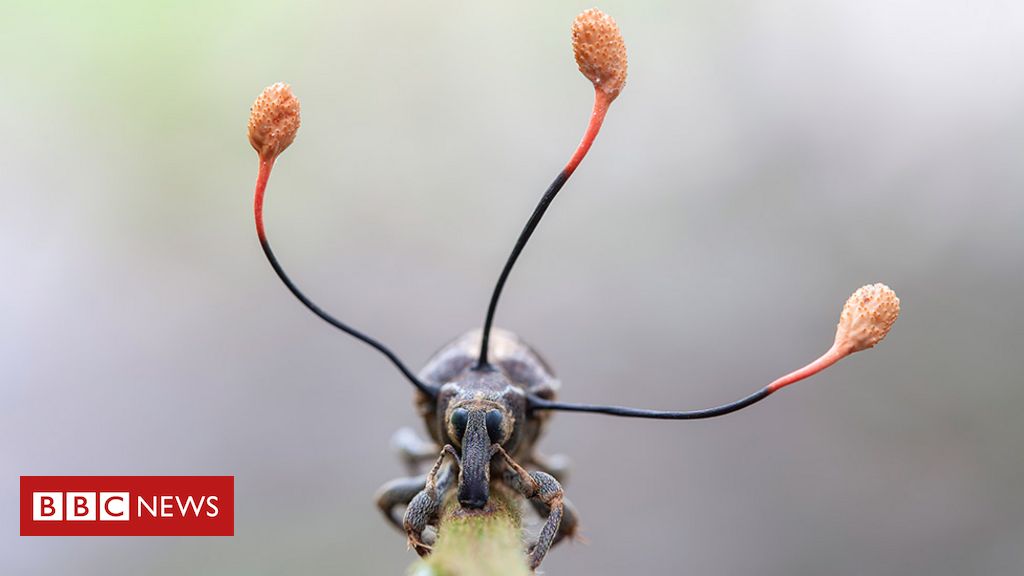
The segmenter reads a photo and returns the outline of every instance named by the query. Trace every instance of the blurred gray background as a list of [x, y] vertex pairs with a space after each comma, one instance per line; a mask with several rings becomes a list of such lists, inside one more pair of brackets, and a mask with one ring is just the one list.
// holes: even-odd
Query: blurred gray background
[[[267, 203], [268, 232], [286, 268], [317, 302], [392, 345], [416, 367], [447, 340], [481, 323], [490, 289], [520, 227], [578, 141], [590, 112], [592, 86], [575, 69], [568, 38], [571, 21], [589, 2], [426, 3], [422, 2], [15, 2], [0, 6], [0, 201], [0, 245], [5, 271], [0, 293], [1, 573], [11, 574], [401, 574], [415, 557], [372, 505], [374, 489], [403, 472], [388, 448], [393, 430], [416, 423], [409, 387], [383, 358], [314, 318], [289, 296], [263, 259], [253, 231], [251, 201], [257, 158], [244, 137], [248, 108], [264, 85], [288, 80], [302, 101], [304, 126], [274, 172]], [[558, 547], [543, 565], [547, 574], [858, 575], [1024, 574], [1023, 330], [1024, 250], [1024, 3], [1007, 1], [618, 2], [599, 5], [618, 20], [629, 48], [630, 77], [591, 153], [559, 197], [510, 280], [497, 321], [536, 345], [559, 371], [565, 399], [667, 408], [702, 407], [733, 399], [812, 359], [829, 346], [842, 301], [862, 283], [886, 281], [903, 299], [903, 315], [884, 344], [742, 413], [708, 422], [654, 422], [570, 414], [557, 415], [542, 447], [576, 461], [567, 494], [579, 506], [586, 543]], [[235, 474], [238, 522], [234, 538], [22, 538], [17, 536], [18, 476], [25, 474]]]

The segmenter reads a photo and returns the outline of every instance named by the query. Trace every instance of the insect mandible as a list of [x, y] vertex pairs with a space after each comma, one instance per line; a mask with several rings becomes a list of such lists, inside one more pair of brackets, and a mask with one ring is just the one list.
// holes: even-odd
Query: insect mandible
[[496, 483], [523, 495], [543, 519], [543, 525], [527, 556], [530, 567], [537, 568], [553, 544], [576, 534], [578, 513], [566, 498], [560, 481], [566, 472], [559, 459], [540, 456], [534, 448], [552, 411], [590, 412], [617, 416], [677, 420], [710, 418], [734, 412], [758, 402], [783, 387], [813, 375], [855, 352], [870, 348], [883, 339], [899, 313], [899, 299], [882, 283], [862, 287], [849, 298], [843, 309], [833, 345], [817, 360], [776, 380], [744, 398], [712, 408], [687, 411], [666, 411], [561, 402], [555, 397], [560, 383], [540, 355], [514, 334], [492, 328], [499, 297], [513, 267], [546, 210], [588, 152], [601, 127], [609, 107], [623, 89], [626, 76], [626, 49], [616, 22], [597, 9], [583, 11], [573, 22], [572, 35], [575, 58], [580, 70], [595, 86], [595, 98], [589, 124], [580, 144], [541, 199], [520, 234], [492, 292], [482, 330], [471, 331], [442, 348], [416, 375], [387, 346], [332, 316], [306, 297], [286, 274], [271, 249], [263, 226], [263, 197], [275, 159], [293, 141], [299, 126], [299, 104], [288, 85], [279, 83], [267, 88], [252, 105], [248, 136], [260, 159], [254, 205], [257, 236], [270, 265], [293, 295], [320, 318], [383, 353], [417, 390], [417, 403], [432, 441], [422, 440], [406, 429], [396, 436], [397, 444], [412, 471], [421, 463], [434, 462], [427, 474], [397, 479], [382, 486], [376, 501], [387, 519], [407, 534], [409, 544], [422, 556], [432, 549], [424, 534], [427, 527], [436, 525], [444, 498], [453, 491], [461, 508], [468, 511], [486, 509]]

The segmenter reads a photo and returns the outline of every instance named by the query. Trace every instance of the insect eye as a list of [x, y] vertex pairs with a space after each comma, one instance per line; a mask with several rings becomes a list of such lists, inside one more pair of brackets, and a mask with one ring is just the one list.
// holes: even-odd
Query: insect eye
[[492, 443], [498, 443], [502, 440], [503, 434], [502, 428], [503, 416], [501, 412], [497, 410], [491, 410], [487, 412], [485, 421], [489, 437]]
[[463, 408], [456, 408], [451, 415], [451, 425], [454, 430], [456, 439], [461, 439], [465, 432], [468, 422], [468, 411]]

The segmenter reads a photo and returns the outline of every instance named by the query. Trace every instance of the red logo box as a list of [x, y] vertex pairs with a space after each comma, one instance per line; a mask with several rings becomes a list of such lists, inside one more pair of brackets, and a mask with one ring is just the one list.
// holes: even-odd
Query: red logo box
[[234, 476], [20, 476], [20, 535], [25, 536], [234, 536]]

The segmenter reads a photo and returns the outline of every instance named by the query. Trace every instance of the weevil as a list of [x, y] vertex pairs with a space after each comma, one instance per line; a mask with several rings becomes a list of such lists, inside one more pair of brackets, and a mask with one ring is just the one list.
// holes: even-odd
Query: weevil
[[816, 360], [731, 403], [701, 410], [669, 411], [562, 402], [556, 398], [560, 383], [542, 357], [516, 335], [492, 327], [500, 295], [513, 267], [548, 207], [588, 152], [601, 127], [610, 105], [624, 88], [626, 72], [625, 46], [617, 25], [610, 17], [593, 8], [577, 16], [571, 33], [578, 68], [595, 86], [595, 99], [589, 123], [580, 144], [540, 200], [515, 243], [492, 292], [483, 327], [460, 336], [436, 353], [417, 375], [388, 347], [331, 315], [310, 300], [283, 270], [270, 246], [263, 223], [263, 197], [277, 155], [292, 143], [299, 127], [299, 104], [288, 85], [279, 83], [265, 89], [251, 109], [248, 139], [260, 155], [254, 205], [257, 234], [265, 255], [276, 274], [297, 299], [320, 318], [384, 354], [416, 389], [416, 401], [431, 441], [422, 440], [406, 428], [395, 437], [398, 448], [413, 474], [421, 463], [434, 462], [427, 473], [390, 481], [379, 490], [376, 502], [387, 519], [406, 534], [410, 546], [423, 556], [432, 551], [424, 530], [436, 525], [445, 497], [453, 493], [462, 509], [470, 512], [485, 509], [498, 484], [523, 496], [543, 519], [542, 529], [526, 555], [530, 567], [536, 569], [554, 544], [575, 534], [579, 523], [577, 511], [565, 496], [562, 483], [567, 472], [563, 459], [545, 457], [536, 451], [537, 442], [552, 411], [588, 412], [627, 417], [682, 420], [717, 417], [748, 407], [783, 387], [816, 374], [854, 352], [872, 347], [885, 337], [899, 313], [899, 299], [882, 283], [862, 287], [849, 298], [843, 309], [832, 347]]

